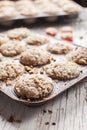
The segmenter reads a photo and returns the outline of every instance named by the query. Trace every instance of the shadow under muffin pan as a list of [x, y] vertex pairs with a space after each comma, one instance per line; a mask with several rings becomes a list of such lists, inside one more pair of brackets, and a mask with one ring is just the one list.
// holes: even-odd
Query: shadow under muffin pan
[[[81, 69], [80, 75], [78, 77], [68, 80], [58, 80], [52, 79], [54, 88], [53, 89], [52, 93], [45, 97], [40, 99], [32, 99], [34, 100], [28, 99], [22, 99], [18, 97], [14, 91], [14, 85], [6, 85], [6, 83], [4, 82], [0, 89], [0, 91], [1, 91], [6, 95], [10, 97], [12, 99], [18, 102], [20, 102], [29, 106], [35, 106], [40, 105], [52, 99], [57, 96], [61, 93], [63, 92], [72, 86], [79, 82], [83, 79], [87, 77], [87, 66], [85, 66], [79, 65]], [[53, 44], [57, 42], [59, 42], [61, 44], [62, 42], [62, 44], [64, 43], [65, 45], [64, 41], [54, 39], [50, 37], [45, 36], [49, 39], [49, 43], [47, 43], [43, 45], [37, 46], [38, 49], [38, 47], [40, 48], [44, 48], [44, 49], [46, 48], [48, 44]], [[51, 54], [54, 60], [58, 60], [58, 59], [62, 60], [66, 59], [66, 55], [60, 55], [58, 54], [54, 55], [56, 54]], [[8, 61], [14, 60], [16, 64], [17, 63], [18, 65], [19, 60], [19, 56], [13, 58], [7, 57], [3, 57], [3, 60], [10, 60]], [[72, 44], [68, 43], [67, 44], [69, 44], [74, 50], [74, 48], [78, 48], [79, 47]], [[21, 44], [25, 44], [25, 40], [26, 38], [23, 40], [22, 40]], [[46, 65], [44, 65], [39, 67], [33, 67], [39, 69], [40, 69], [44, 66]], [[36, 47], [35, 45], [32, 46]]]

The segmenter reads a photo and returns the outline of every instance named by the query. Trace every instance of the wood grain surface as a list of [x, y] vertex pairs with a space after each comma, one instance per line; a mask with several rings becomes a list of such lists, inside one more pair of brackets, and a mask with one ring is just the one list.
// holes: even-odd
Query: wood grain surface
[[[2, 93], [0, 91], [0, 130], [87, 130], [87, 79], [85, 79], [78, 84], [74, 86], [53, 100], [43, 105], [36, 107], [28, 107], [14, 101], [9, 98]], [[59, 28], [60, 27], [63, 25], [72, 25], [76, 30], [76, 37], [75, 42], [79, 42], [81, 45], [85, 45], [87, 48], [87, 20], [87, 11], [86, 11], [80, 15], [78, 19], [68, 22], [67, 21], [63, 23], [58, 25], [57, 23], [51, 23], [51, 27], [52, 26]], [[38, 33], [41, 29], [42, 27], [42, 33], [44, 29], [44, 28], [50, 25], [42, 25], [44, 26], [32, 27], [32, 30], [34, 30]], [[82, 34], [86, 35], [84, 37], [84, 39], [80, 40], [79, 41], [77, 37], [84, 35]]]

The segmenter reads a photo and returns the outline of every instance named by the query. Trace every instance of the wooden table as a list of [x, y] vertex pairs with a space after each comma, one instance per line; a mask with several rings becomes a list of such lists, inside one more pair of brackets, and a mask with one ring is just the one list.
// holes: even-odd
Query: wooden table
[[[14, 101], [9, 98], [2, 93], [0, 91], [0, 130], [87, 130], [87, 80], [85, 79], [62, 94], [51, 101], [41, 106], [35, 107], [29, 107]], [[83, 34], [83, 33], [87, 34], [87, 12], [85, 9], [84, 13], [81, 13], [78, 19], [68, 22], [67, 21], [63, 23], [58, 25], [58, 23], [56, 23], [56, 25], [52, 23], [51, 26], [58, 27], [58, 28], [62, 26], [60, 25], [72, 25], [76, 30], [76, 35], [79, 36]], [[87, 39], [85, 36], [85, 40], [80, 41], [80, 43], [86, 45], [87, 48], [87, 43], [86, 39]], [[41, 26], [37, 27], [33, 27], [31, 28], [35, 30], [38, 32], [41, 28]], [[49, 25], [43, 25], [42, 28], [42, 30], [46, 27]]]

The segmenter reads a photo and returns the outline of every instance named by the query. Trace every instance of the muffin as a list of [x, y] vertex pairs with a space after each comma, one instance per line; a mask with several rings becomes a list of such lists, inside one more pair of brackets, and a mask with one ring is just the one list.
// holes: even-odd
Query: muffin
[[21, 54], [20, 58], [20, 62], [25, 65], [29, 65], [36, 66], [44, 65], [48, 63], [50, 63], [51, 59], [51, 55], [46, 51], [42, 49], [33, 48], [31, 47], [32, 48], [28, 49]]
[[49, 65], [45, 67], [45, 70], [49, 77], [54, 78], [52, 79], [66, 80], [67, 80], [78, 77], [80, 73], [80, 71], [79, 67], [76, 63], [67, 61], [62, 61], [60, 62], [56, 62], [52, 63]]
[[25, 74], [23, 75], [18, 77], [17, 81], [14, 87], [14, 90], [17, 95], [21, 98], [26, 99], [24, 98], [29, 99], [37, 99], [45, 97], [51, 93], [53, 89], [53, 84], [51, 78], [48, 77], [44, 75], [38, 74], [33, 74], [31, 75]]

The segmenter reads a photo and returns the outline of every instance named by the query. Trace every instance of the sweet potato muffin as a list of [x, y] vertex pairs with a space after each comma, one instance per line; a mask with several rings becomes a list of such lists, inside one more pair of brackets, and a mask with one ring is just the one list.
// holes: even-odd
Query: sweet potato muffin
[[45, 29], [45, 33], [48, 35], [52, 36], [56, 36], [58, 32], [56, 28], [52, 27], [49, 27]]
[[56, 42], [58, 43], [52, 44], [48, 44], [47, 49], [48, 51], [54, 54], [66, 54], [73, 48], [71, 46], [60, 43]]
[[33, 6], [28, 6], [30, 7], [24, 7], [19, 10], [19, 12], [21, 15], [28, 16], [34, 16], [38, 14], [38, 10]]
[[60, 62], [56, 62], [52, 63], [49, 65], [45, 67], [45, 70], [48, 75], [49, 76], [55, 79], [64, 80], [66, 80], [74, 78], [78, 76], [79, 76], [80, 72], [79, 66], [75, 63], [73, 62], [66, 61], [62, 61]]
[[31, 34], [26, 40], [27, 44], [32, 45], [42, 45], [48, 42], [49, 41], [48, 38], [45, 37], [45, 36], [38, 34]]
[[0, 18], [6, 19], [15, 17], [17, 14], [16, 9], [14, 7], [2, 6], [4, 7], [0, 7]]
[[64, 33], [73, 33], [74, 32], [74, 28], [70, 26], [64, 26], [60, 28], [60, 31]]
[[68, 60], [69, 59], [81, 65], [87, 65], [87, 48], [81, 47], [78, 48], [72, 52], [70, 56], [68, 56]]
[[20, 74], [24, 72], [24, 67], [22, 65], [14, 63], [15, 62], [6, 62], [4, 61], [0, 63], [0, 80], [3, 80], [1, 81], [9, 79], [13, 79], [20, 75]]
[[42, 49], [33, 48], [31, 47], [32, 48], [28, 49], [21, 54], [20, 58], [20, 62], [25, 65], [29, 65], [38, 66], [46, 64], [50, 62], [51, 60], [51, 55], [46, 51]]
[[[62, 9], [54, 4], [51, 3], [48, 3], [48, 5], [45, 4], [42, 6], [41, 10], [43, 13], [49, 14], [49, 15], [56, 15], [56, 14], [59, 14], [62, 11]], [[49, 5], [49, 6], [48, 5]]]
[[9, 30], [7, 33], [7, 34], [10, 39], [14, 39], [21, 40], [27, 37], [28, 37], [29, 33], [30, 35], [30, 30], [28, 28], [22, 27], [21, 28], [17, 28]]
[[18, 77], [17, 80], [17, 81], [14, 88], [16, 94], [20, 97], [24, 99], [26, 98], [27, 99], [36, 99], [45, 97], [51, 93], [53, 89], [53, 84], [51, 78], [48, 77], [44, 75], [38, 74], [33, 74], [31, 75], [25, 74], [23, 75]]
[[[13, 41], [13, 42], [12, 41], [8, 43], [4, 44], [0, 46], [0, 51], [4, 56], [11, 57], [21, 54], [23, 50], [23, 46], [19, 44], [17, 41]], [[11, 42], [12, 42], [12, 43]]]

